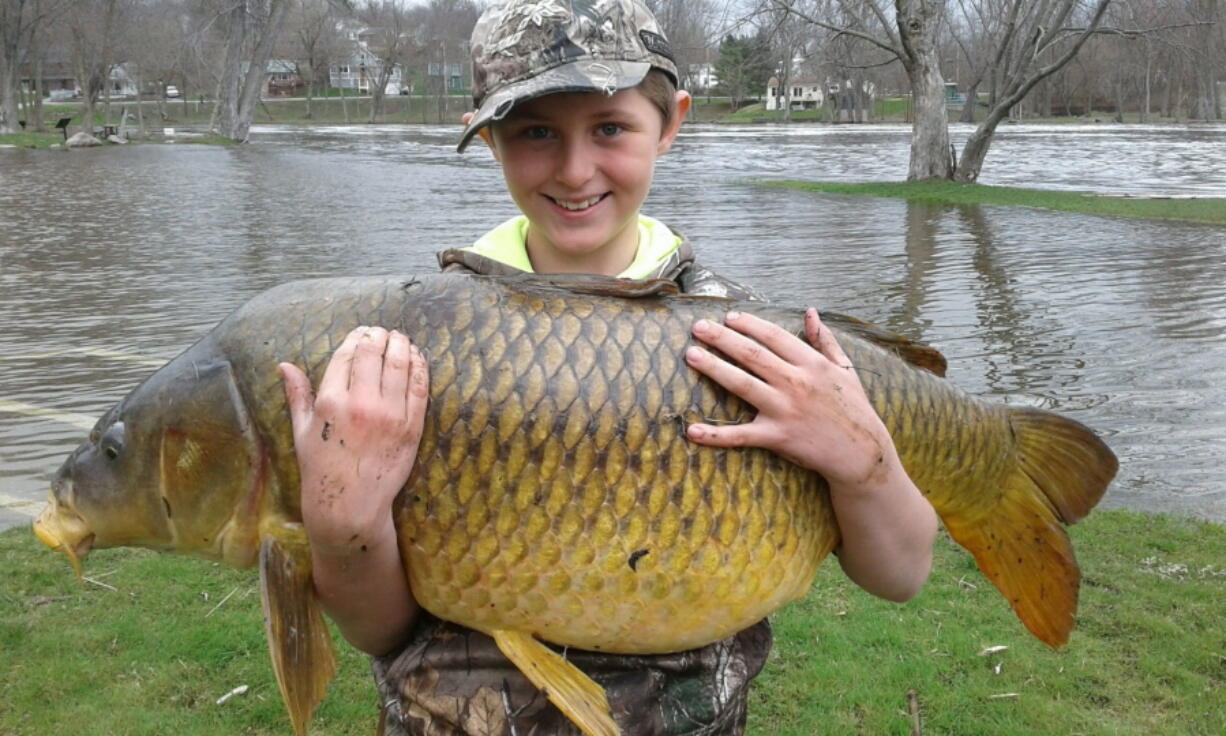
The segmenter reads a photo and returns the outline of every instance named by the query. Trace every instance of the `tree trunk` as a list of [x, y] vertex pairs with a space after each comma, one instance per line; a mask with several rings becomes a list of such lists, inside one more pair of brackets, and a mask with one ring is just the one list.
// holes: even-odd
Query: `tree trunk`
[[944, 82], [940, 72], [937, 44], [938, 28], [942, 13], [942, 4], [931, 0], [896, 0], [896, 16], [901, 41], [907, 56], [902, 61], [910, 80], [914, 110], [914, 120], [907, 180], [948, 179], [951, 174], [949, 138]]
[[[268, 62], [271, 57], [277, 35], [288, 8], [288, 0], [267, 0], [266, 4], [253, 0], [237, 2], [233, 8], [224, 14], [221, 26], [226, 35], [222, 72], [218, 85], [212, 130], [218, 135], [240, 142], [248, 140]], [[246, 61], [246, 73], [241, 72]]]
[[964, 123], [975, 123], [978, 101], [978, 90], [979, 80], [976, 80], [967, 91], [963, 109], [960, 115], [959, 122]]

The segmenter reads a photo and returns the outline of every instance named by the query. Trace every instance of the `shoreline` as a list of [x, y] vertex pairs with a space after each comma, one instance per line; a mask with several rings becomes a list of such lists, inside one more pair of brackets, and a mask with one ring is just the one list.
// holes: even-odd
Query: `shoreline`
[[789, 180], [785, 181], [754, 181], [755, 185], [827, 194], [892, 198], [954, 206], [991, 205], [1021, 207], [1115, 217], [1164, 220], [1214, 226], [1226, 225], [1226, 197], [1153, 197], [1102, 195], [1090, 193], [962, 183], [949, 181], [925, 181], [915, 182], [881, 181], [857, 183]]

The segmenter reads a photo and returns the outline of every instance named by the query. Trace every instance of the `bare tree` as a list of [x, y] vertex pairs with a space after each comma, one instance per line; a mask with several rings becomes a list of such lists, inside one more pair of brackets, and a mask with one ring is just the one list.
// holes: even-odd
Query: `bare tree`
[[222, 39], [221, 64], [218, 74], [216, 100], [210, 127], [215, 134], [241, 142], [247, 141], [270, 59], [290, 4], [290, 0], [204, 0], [207, 10], [203, 32], [213, 31]]
[[112, 71], [117, 63], [116, 52], [132, 7], [128, 0], [74, 0], [65, 13], [72, 64], [82, 96], [82, 127], [89, 132], [93, 127], [95, 105], [105, 91], [109, 94], [109, 83]]
[[993, 95], [987, 117], [968, 138], [953, 178], [960, 181], [972, 182], [977, 180], [997, 127], [1015, 105], [1019, 104], [1038, 83], [1069, 63], [1077, 54], [1088, 38], [1097, 31], [1111, 0], [1095, 0], [1087, 18], [1078, 18], [1076, 14], [1082, 4], [1077, 0], [1010, 0], [1003, 30], [991, 70]]
[[370, 90], [371, 102], [368, 122], [373, 123], [381, 112], [387, 88], [393, 77], [406, 69], [406, 60], [414, 52], [416, 40], [414, 36], [410, 10], [401, 0], [369, 0], [356, 9], [357, 17], [364, 27], [359, 33], [359, 41], [364, 51], [362, 60]]
[[30, 52], [41, 28], [65, 7], [63, 0], [0, 0], [0, 134], [20, 131], [18, 94], [20, 83], [22, 65], [33, 56], [36, 60], [39, 54]]
[[290, 55], [296, 60], [298, 76], [306, 83], [306, 99], [304, 117], [309, 119], [313, 116], [312, 100], [320, 78], [326, 79], [330, 65], [339, 55], [342, 40], [338, 25], [338, 13], [335, 5], [327, 0], [295, 0], [290, 12], [288, 22], [291, 29], [291, 39], [293, 50]]
[[[897, 59], [906, 71], [911, 90], [913, 121], [908, 180], [949, 178], [952, 172], [944, 84], [939, 61], [938, 37], [945, 12], [945, 0], [894, 0], [891, 8], [888, 0], [836, 0], [828, 10], [824, 4], [803, 6], [800, 0], [770, 0], [774, 7], [784, 9], [809, 23], [839, 34], [851, 36], [876, 47]], [[812, 10], [837, 11], [837, 15], [828, 19], [817, 15]]]

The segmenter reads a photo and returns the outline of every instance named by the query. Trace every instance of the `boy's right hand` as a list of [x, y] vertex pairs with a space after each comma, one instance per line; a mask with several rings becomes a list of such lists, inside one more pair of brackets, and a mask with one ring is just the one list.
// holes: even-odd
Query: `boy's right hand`
[[331, 358], [315, 396], [303, 370], [285, 362], [278, 366], [283, 378], [293, 426], [294, 441], [300, 469], [303, 522], [312, 546], [319, 553], [346, 554], [383, 542], [390, 529], [392, 501], [410, 477], [421, 436], [428, 396], [428, 369], [423, 355], [403, 334], [378, 327], [360, 327], [350, 332]]

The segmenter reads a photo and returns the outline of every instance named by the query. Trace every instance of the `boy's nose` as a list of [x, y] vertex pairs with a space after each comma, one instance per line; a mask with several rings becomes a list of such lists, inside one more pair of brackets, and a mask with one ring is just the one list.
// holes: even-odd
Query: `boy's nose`
[[589, 145], [583, 140], [570, 140], [563, 146], [562, 157], [557, 169], [556, 177], [560, 184], [573, 188], [579, 188], [593, 177], [595, 169], [595, 160]]

